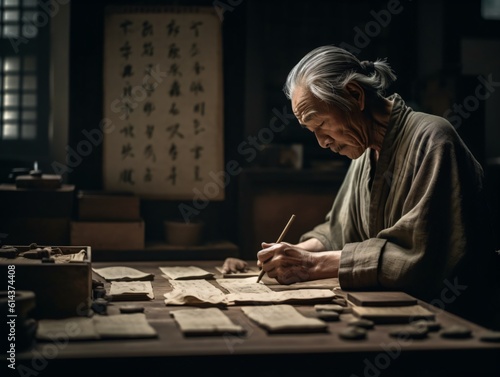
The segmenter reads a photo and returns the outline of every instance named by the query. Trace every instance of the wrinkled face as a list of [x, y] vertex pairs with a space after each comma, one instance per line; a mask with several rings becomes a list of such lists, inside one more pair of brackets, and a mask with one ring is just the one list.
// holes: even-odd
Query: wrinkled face
[[297, 87], [292, 96], [292, 109], [300, 124], [305, 128], [314, 133], [320, 146], [324, 148], [328, 148], [332, 151], [348, 157], [352, 159], [356, 159], [361, 156], [368, 147], [368, 130], [366, 121], [362, 113], [358, 108], [350, 113], [349, 119], [343, 111], [327, 106], [327, 104], [311, 95], [309, 91], [303, 88]]

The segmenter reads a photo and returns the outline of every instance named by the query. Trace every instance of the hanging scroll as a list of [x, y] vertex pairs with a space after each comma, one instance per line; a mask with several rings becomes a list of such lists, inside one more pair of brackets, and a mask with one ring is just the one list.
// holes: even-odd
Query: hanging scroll
[[[105, 189], [111, 191], [128, 191], [144, 197], [179, 200], [188, 200], [214, 180], [217, 172], [223, 171], [222, 61], [220, 20], [213, 8], [195, 7], [126, 7], [107, 9], [105, 20], [104, 61], [104, 112], [103, 131], [104, 135], [103, 178]], [[210, 199], [217, 200], [225, 199], [223, 189]]]

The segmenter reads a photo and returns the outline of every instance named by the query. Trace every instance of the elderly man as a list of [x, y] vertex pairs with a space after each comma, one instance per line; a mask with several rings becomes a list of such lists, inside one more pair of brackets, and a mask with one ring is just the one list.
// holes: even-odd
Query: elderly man
[[[496, 275], [500, 275], [498, 256], [494, 251], [488, 231], [489, 225], [483, 194], [483, 170], [450, 123], [444, 118], [412, 110], [397, 93], [385, 98], [384, 92], [397, 77], [385, 60], [361, 61], [349, 52], [334, 46], [322, 46], [308, 53], [289, 73], [284, 92], [291, 101], [293, 111], [302, 126], [315, 134], [320, 146], [353, 159], [344, 181], [324, 222], [302, 236], [299, 244], [278, 243], [264, 243], [257, 255], [259, 264], [268, 275], [283, 284], [338, 276], [343, 290], [402, 290], [428, 302], [441, 302], [441, 307], [489, 327], [497, 327], [494, 316], [500, 317], [499, 306], [490, 306], [478, 311], [478, 303], [496, 305], [489, 298], [500, 298]], [[235, 269], [239, 263], [226, 261], [226, 269]]]

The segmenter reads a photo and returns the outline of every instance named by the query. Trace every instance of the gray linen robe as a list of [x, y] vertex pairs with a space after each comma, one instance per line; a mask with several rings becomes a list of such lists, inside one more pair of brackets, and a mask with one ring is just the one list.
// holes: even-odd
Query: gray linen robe
[[302, 236], [301, 241], [314, 237], [320, 240], [328, 250], [342, 250], [339, 271], [339, 280], [342, 290], [402, 290], [442, 308], [460, 314], [478, 322], [488, 323], [459, 307], [457, 297], [468, 297], [469, 305], [473, 305], [477, 295], [492, 283], [486, 280], [492, 277], [486, 270], [493, 267], [494, 259], [498, 259], [488, 241], [488, 221], [483, 198], [483, 170], [449, 122], [443, 118], [415, 111], [406, 105], [397, 93], [388, 98], [395, 101], [377, 164], [373, 165], [369, 149], [360, 157], [352, 162], [325, 222]]

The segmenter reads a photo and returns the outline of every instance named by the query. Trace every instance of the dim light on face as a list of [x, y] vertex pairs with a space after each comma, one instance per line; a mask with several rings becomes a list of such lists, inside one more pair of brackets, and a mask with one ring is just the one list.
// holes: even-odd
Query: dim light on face
[[300, 124], [305, 128], [314, 133], [319, 145], [323, 148], [328, 148], [333, 152], [343, 155], [352, 159], [356, 159], [360, 157], [368, 147], [367, 138], [367, 125], [360, 110], [354, 110], [348, 116], [342, 111], [326, 104], [312, 95], [305, 89], [298, 87], [292, 95], [292, 109]]

